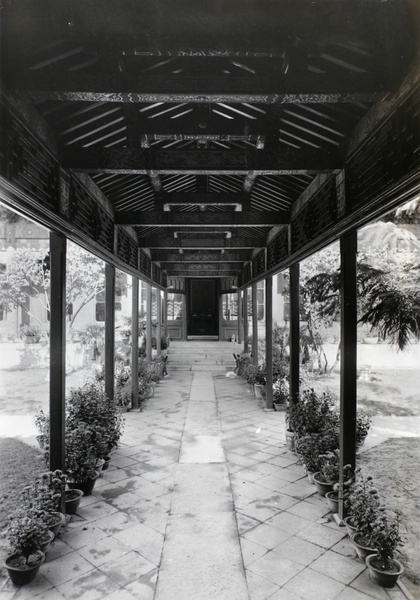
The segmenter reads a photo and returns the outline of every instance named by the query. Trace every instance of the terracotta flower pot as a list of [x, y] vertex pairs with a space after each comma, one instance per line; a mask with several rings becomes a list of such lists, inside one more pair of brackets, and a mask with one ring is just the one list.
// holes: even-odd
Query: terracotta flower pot
[[320, 479], [319, 480], [320, 472], [316, 472], [315, 474], [314, 472], [314, 480], [317, 491], [321, 496], [325, 497], [326, 493], [332, 491], [333, 489], [334, 482], [325, 482]]
[[39, 550], [32, 555], [33, 560], [30, 564], [26, 563], [25, 565], [19, 565], [19, 554], [14, 554], [7, 557], [3, 563], [3, 564], [7, 571], [10, 578], [14, 585], [19, 586], [25, 585], [33, 581], [37, 574], [41, 565], [45, 562], [45, 554]]
[[365, 561], [368, 568], [371, 580], [378, 585], [388, 588], [394, 587], [398, 579], [404, 572], [404, 568], [399, 561], [390, 558], [389, 562], [391, 567], [390, 571], [387, 569], [379, 554], [371, 554], [366, 557]]
[[74, 488], [77, 489], [81, 490], [85, 496], [91, 495], [95, 485], [96, 481], [99, 477], [99, 473], [97, 471], [95, 477], [92, 478], [82, 482], [75, 482], [74, 484]]
[[353, 525], [351, 520], [351, 516], [348, 516], [343, 519], [343, 521], [346, 527], [349, 538], [352, 540], [354, 536], [357, 532], [357, 527]]
[[326, 500], [327, 498], [328, 505], [332, 513], [338, 513], [339, 509], [339, 503], [338, 496], [337, 492], [331, 491], [325, 494]]
[[54, 532], [48, 529], [45, 533], [45, 541], [41, 544], [40, 549], [44, 554], [47, 552], [51, 544], [54, 540], [55, 537]]
[[50, 524], [48, 524], [48, 529], [53, 532], [55, 538], [60, 532], [61, 528], [65, 525], [66, 521], [65, 516], [63, 513], [59, 512], [53, 512], [55, 513], [51, 513], [55, 518], [54, 522]]
[[377, 549], [369, 547], [366, 542], [364, 542], [362, 534], [363, 533], [357, 532], [352, 539], [356, 552], [359, 558], [364, 562], [368, 555], [377, 554]]
[[295, 436], [294, 432], [293, 432], [286, 430], [285, 436], [286, 438], [286, 446], [289, 451], [294, 452], [295, 450]]
[[83, 495], [83, 491], [76, 489], [66, 490], [65, 495], [65, 506], [66, 514], [75, 514], [78, 509]]

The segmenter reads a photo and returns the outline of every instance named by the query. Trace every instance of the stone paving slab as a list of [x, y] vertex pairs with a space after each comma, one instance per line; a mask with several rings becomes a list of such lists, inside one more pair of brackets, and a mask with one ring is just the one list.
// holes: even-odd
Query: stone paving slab
[[0, 581], [0, 600], [269, 600], [405, 600], [401, 589], [386, 590], [372, 583], [363, 563], [357, 558], [344, 529], [337, 526], [325, 503], [308, 481], [296, 456], [286, 450], [285, 441], [284, 412], [264, 412], [242, 379], [224, 374], [195, 371], [173, 373], [157, 386], [155, 396], [147, 401], [141, 410], [125, 413], [126, 431], [108, 469], [98, 481], [91, 496], [82, 498], [81, 508], [51, 547], [46, 561], [33, 583], [16, 590], [7, 578]]

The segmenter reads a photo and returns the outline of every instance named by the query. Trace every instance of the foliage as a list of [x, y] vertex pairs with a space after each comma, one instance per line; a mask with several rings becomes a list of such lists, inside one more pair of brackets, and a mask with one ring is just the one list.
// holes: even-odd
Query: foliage
[[296, 441], [296, 451], [299, 455], [307, 471], [313, 473], [321, 470], [323, 460], [320, 458], [328, 452], [336, 450], [339, 444], [339, 434], [338, 429], [334, 428], [323, 429], [322, 433], [314, 433], [299, 437]]
[[254, 385], [258, 372], [258, 365], [254, 365], [254, 364], [250, 362], [244, 367], [244, 371], [243, 375], [245, 379], [249, 385]]
[[340, 458], [339, 449], [335, 449], [319, 456], [320, 464], [320, 479], [325, 482], [331, 482], [338, 481], [339, 477]]
[[368, 414], [361, 410], [358, 410], [356, 418], [356, 443], [361, 444], [365, 438], [368, 434], [368, 432], [371, 426], [372, 420]]
[[49, 421], [49, 416], [45, 414], [41, 408], [34, 416], [34, 422], [35, 426], [39, 433], [39, 436], [47, 440], [48, 440], [49, 436], [49, 428], [50, 430]]
[[290, 396], [290, 388], [288, 379], [286, 377], [282, 377], [278, 379], [273, 383], [273, 402], [279, 404], [285, 404], [289, 400]]
[[20, 331], [21, 336], [26, 336], [30, 337], [34, 336], [34, 337], [42, 335], [42, 331], [40, 327], [34, 324], [30, 325], [25, 324], [21, 326]]
[[27, 564], [30, 560], [30, 556], [40, 548], [45, 539], [46, 526], [39, 514], [32, 512], [27, 513], [23, 511], [19, 511], [11, 516], [7, 532], [7, 536], [11, 551], [11, 553], [19, 553]]
[[49, 513], [61, 510], [61, 500], [65, 490], [66, 482], [66, 478], [61, 470], [56, 470], [43, 473], [36, 479], [32, 485], [24, 488], [22, 495], [22, 504], [27, 511], [34, 509]]
[[239, 355], [233, 354], [233, 355], [236, 361], [236, 367], [235, 371], [237, 375], [242, 376], [244, 376], [246, 369], [249, 364], [251, 364], [252, 359], [250, 354], [248, 353], [243, 353], [241, 354], [237, 354]]
[[116, 362], [115, 377], [115, 399], [117, 406], [130, 406], [132, 398], [131, 379], [131, 367], [125, 365], [121, 362]]
[[385, 507], [381, 506], [375, 520], [371, 525], [370, 545], [377, 550], [383, 562], [386, 569], [392, 568], [389, 562], [393, 557], [398, 546], [402, 545], [402, 539], [399, 533], [399, 514], [395, 515], [386, 510]]
[[364, 299], [364, 310], [359, 322], [369, 325], [378, 332], [379, 337], [384, 340], [390, 339], [391, 343], [401, 351], [408, 347], [411, 338], [420, 339], [420, 293], [418, 282], [402, 283], [401, 280], [389, 281], [384, 279], [371, 286]]
[[71, 429], [66, 429], [66, 439], [65, 468], [66, 473], [69, 479], [74, 482], [83, 482], [87, 481], [95, 476], [96, 472], [97, 455], [95, 445], [95, 433], [92, 427], [81, 421]]
[[110, 450], [117, 445], [123, 431], [124, 421], [116, 407], [116, 403], [115, 399], [112, 401], [105, 396], [104, 385], [101, 379], [101, 371], [95, 374], [97, 379], [87, 382], [84, 386], [70, 390], [67, 400], [67, 409], [66, 428], [70, 431], [75, 428], [81, 423], [89, 426], [91, 433], [91, 443], [93, 444], [97, 457], [108, 455]]
[[378, 515], [380, 503], [378, 490], [374, 487], [372, 477], [370, 476], [364, 477], [360, 469], [356, 469], [355, 474], [355, 478], [350, 487], [348, 495], [345, 499], [345, 506], [352, 521], [357, 530], [362, 533], [363, 537], [370, 541], [372, 533], [372, 528]]
[[31, 319], [38, 322], [39, 327], [43, 329], [43, 325], [37, 316], [30, 311], [30, 307], [29, 298], [37, 298], [47, 312], [50, 308], [49, 294], [50, 276], [46, 249], [22, 248], [8, 248], [5, 259], [6, 267], [5, 271], [0, 273], [0, 305], [9, 310], [20, 307]]
[[288, 402], [286, 409], [286, 423], [289, 431], [293, 431], [296, 435], [300, 437], [308, 434], [321, 432], [326, 427], [333, 427], [338, 426], [338, 413], [333, 409], [334, 405], [333, 395], [329, 392], [325, 392], [320, 395], [317, 394], [314, 389], [309, 389], [302, 392], [297, 402]]

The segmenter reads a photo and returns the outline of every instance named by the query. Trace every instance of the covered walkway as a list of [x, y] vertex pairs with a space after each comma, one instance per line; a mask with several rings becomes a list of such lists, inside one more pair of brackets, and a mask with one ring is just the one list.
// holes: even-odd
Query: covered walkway
[[308, 481], [295, 455], [286, 451], [284, 433], [284, 413], [266, 412], [260, 407], [242, 379], [221, 373], [195, 372], [174, 372], [164, 380], [141, 412], [127, 412], [124, 437], [108, 468], [97, 483], [92, 496], [83, 498], [81, 508], [49, 551], [47, 561], [33, 584], [16, 591], [7, 580], [0, 592], [0, 599], [152, 600], [339, 600], [404, 599], [401, 589], [387, 591], [371, 583], [362, 562], [355, 558], [352, 546], [342, 529], [333, 520], [325, 501]]

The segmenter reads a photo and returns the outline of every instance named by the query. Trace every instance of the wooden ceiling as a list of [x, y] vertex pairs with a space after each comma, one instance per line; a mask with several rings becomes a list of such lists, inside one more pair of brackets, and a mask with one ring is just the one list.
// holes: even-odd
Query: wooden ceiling
[[291, 208], [317, 174], [342, 170], [351, 132], [370, 108], [398, 88], [412, 61], [418, 34], [409, 1], [399, 0], [123, 0], [7, 0], [2, 5], [2, 79], [7, 88], [25, 95], [50, 125], [59, 146], [61, 164], [68, 169], [87, 173], [114, 206], [116, 223], [134, 227], [140, 247], [150, 249], [151, 257], [170, 277], [200, 276], [236, 277], [256, 249], [265, 247], [272, 227], [289, 224]]

